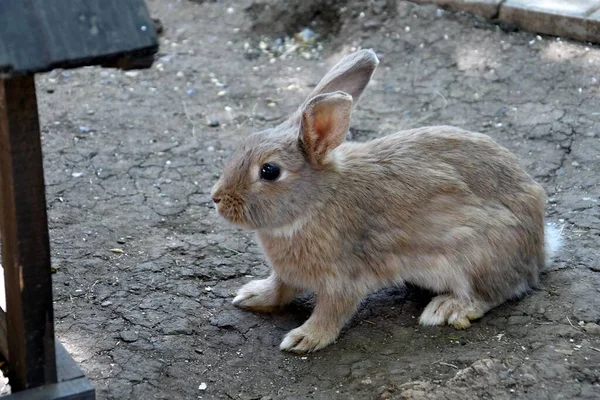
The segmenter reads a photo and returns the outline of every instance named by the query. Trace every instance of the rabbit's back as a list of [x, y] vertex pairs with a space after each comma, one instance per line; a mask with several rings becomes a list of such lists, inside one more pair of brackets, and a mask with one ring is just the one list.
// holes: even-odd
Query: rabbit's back
[[[464, 270], [459, 274], [447, 271], [446, 277], [469, 275], [468, 285], [483, 298], [491, 299], [511, 297], [507, 293], [518, 293], [537, 283], [538, 270], [544, 263], [544, 236], [543, 215], [545, 196], [543, 188], [530, 177], [510, 152], [487, 136], [450, 127], [430, 127], [397, 133], [368, 143], [349, 143], [340, 149], [343, 181], [339, 185], [337, 198], [328, 211], [339, 223], [328, 217], [330, 226], [338, 226], [341, 234], [351, 237], [349, 231], [361, 232], [361, 246], [353, 244], [344, 251], [358, 251], [379, 260], [380, 254], [393, 254], [399, 265], [432, 264], [430, 268], [406, 268], [403, 273], [404, 279], [437, 291], [450, 290], [444, 286], [459, 284], [447, 279], [438, 288], [432, 274], [438, 274], [447, 268]], [[378, 260], [379, 268], [389, 262]]]

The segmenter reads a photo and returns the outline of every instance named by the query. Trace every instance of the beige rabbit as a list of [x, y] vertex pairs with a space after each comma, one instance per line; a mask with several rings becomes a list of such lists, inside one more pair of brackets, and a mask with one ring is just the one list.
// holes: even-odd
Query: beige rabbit
[[521, 167], [513, 154], [484, 135], [444, 126], [408, 130], [365, 143], [343, 142], [349, 129], [352, 108], [367, 85], [379, 61], [371, 50], [361, 50], [342, 59], [321, 81], [298, 111], [278, 127], [249, 135], [230, 158], [211, 194], [219, 214], [238, 226], [255, 231], [273, 271], [268, 278], [249, 282], [239, 290], [232, 304], [248, 310], [269, 311], [288, 303], [301, 292], [312, 291], [316, 294], [316, 306], [310, 318], [301, 326], [289, 332], [280, 345], [280, 349], [300, 353], [318, 350], [335, 341], [343, 327], [366, 295], [384, 286], [409, 282], [437, 293], [420, 316], [421, 325], [451, 325], [462, 330], [491, 309], [507, 300], [521, 296], [538, 283], [538, 273], [545, 263], [544, 190]]

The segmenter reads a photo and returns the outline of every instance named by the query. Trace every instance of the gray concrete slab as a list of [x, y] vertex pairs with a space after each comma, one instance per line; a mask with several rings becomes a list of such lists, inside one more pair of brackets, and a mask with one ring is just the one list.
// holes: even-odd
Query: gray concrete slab
[[591, 15], [600, 8], [600, 1], [596, 0], [559, 1], [541, 0], [536, 1], [518, 0], [507, 0], [501, 5], [498, 19], [504, 22], [516, 24], [523, 29], [539, 33], [570, 38], [585, 41], [600, 43], [600, 19]]
[[464, 11], [483, 16], [491, 19], [496, 17], [498, 13], [499, 7], [503, 0], [428, 0], [416, 0], [412, 2], [421, 4], [432, 3], [438, 4], [441, 7], [457, 11]]
[[416, 0], [417, 4], [432, 3], [451, 10], [460, 10], [515, 25], [522, 29], [538, 33], [569, 38], [596, 43], [600, 43], [600, 0], [573, 0], [567, 1], [545, 0]]

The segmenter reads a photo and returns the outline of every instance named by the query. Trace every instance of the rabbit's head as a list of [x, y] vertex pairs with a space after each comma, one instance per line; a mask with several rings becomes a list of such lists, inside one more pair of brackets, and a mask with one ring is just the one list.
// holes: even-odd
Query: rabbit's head
[[349, 128], [352, 109], [367, 85], [378, 63], [378, 59], [371, 50], [362, 50], [345, 57], [328, 72], [298, 110], [288, 119], [277, 127], [252, 134], [245, 138], [226, 163], [220, 178], [213, 188], [211, 195], [220, 215], [236, 225], [251, 229], [268, 229], [297, 226], [328, 191], [334, 190], [336, 178], [340, 172], [336, 167], [336, 155], [334, 151], [344, 140]]

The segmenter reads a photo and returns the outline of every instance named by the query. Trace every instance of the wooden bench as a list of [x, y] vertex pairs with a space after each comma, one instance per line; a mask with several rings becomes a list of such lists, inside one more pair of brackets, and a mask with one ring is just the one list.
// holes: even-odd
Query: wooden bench
[[9, 382], [12, 392], [6, 399], [95, 399], [94, 388], [59, 342], [55, 339], [54, 326], [50, 252], [41, 146], [34, 74], [58, 68], [72, 68], [91, 65], [128, 69], [147, 68], [151, 66], [158, 47], [154, 25], [142, 0], [0, 0], [0, 217], [2, 262], [6, 299], [6, 310], [0, 310], [0, 352], [7, 362]]

